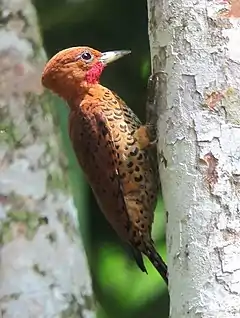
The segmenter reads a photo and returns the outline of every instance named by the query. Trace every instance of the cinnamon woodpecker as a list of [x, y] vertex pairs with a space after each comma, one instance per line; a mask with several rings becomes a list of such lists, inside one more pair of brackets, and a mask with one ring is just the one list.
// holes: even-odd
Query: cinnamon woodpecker
[[103, 53], [88, 47], [73, 47], [61, 51], [52, 57], [45, 67], [42, 76], [42, 84], [65, 100], [70, 108], [69, 123], [69, 133], [73, 148], [79, 163], [93, 191], [99, 206], [105, 216], [121, 239], [129, 244], [132, 248], [136, 262], [142, 271], [147, 272], [143, 260], [142, 254], [146, 255], [161, 275], [165, 282], [168, 283], [167, 272], [167, 266], [155, 249], [151, 234], [152, 226], [158, 193], [157, 178], [150, 152], [151, 139], [147, 125], [143, 125], [131, 109], [112, 91], [99, 83], [101, 74], [106, 66], [110, 63], [130, 53], [130, 51], [112, 51]]

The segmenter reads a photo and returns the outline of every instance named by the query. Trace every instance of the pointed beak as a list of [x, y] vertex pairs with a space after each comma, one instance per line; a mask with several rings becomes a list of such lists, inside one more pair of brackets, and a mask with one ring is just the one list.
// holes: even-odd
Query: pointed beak
[[128, 50], [120, 50], [118, 51], [111, 51], [102, 53], [102, 55], [99, 60], [105, 65], [106, 65], [115, 61], [126, 55], [130, 54], [132, 52]]

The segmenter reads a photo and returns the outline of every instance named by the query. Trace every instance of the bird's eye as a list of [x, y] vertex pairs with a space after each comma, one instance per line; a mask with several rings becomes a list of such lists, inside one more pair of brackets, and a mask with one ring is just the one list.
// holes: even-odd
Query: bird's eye
[[92, 54], [90, 52], [86, 51], [82, 53], [81, 53], [78, 58], [79, 58], [86, 62], [90, 62], [93, 58]]

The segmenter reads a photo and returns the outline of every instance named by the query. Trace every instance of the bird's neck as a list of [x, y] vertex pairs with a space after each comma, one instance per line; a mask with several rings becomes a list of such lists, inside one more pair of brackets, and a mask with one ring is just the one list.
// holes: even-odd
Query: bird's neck
[[78, 106], [85, 100], [93, 103], [93, 104], [102, 99], [102, 97], [106, 91], [110, 91], [107, 88], [99, 84], [91, 84], [93, 85], [83, 86], [79, 87], [77, 91], [73, 93], [72, 91], [69, 95], [67, 91], [65, 94], [69, 96], [60, 96], [66, 100], [71, 110], [73, 110], [80, 107]]

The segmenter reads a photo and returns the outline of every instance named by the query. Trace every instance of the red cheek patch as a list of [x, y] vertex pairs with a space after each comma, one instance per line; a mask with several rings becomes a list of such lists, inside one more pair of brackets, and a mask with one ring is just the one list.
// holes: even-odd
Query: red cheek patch
[[85, 80], [90, 84], [94, 84], [98, 83], [102, 72], [104, 68], [104, 67], [103, 63], [99, 62], [98, 62], [93, 65], [93, 67], [86, 73]]

